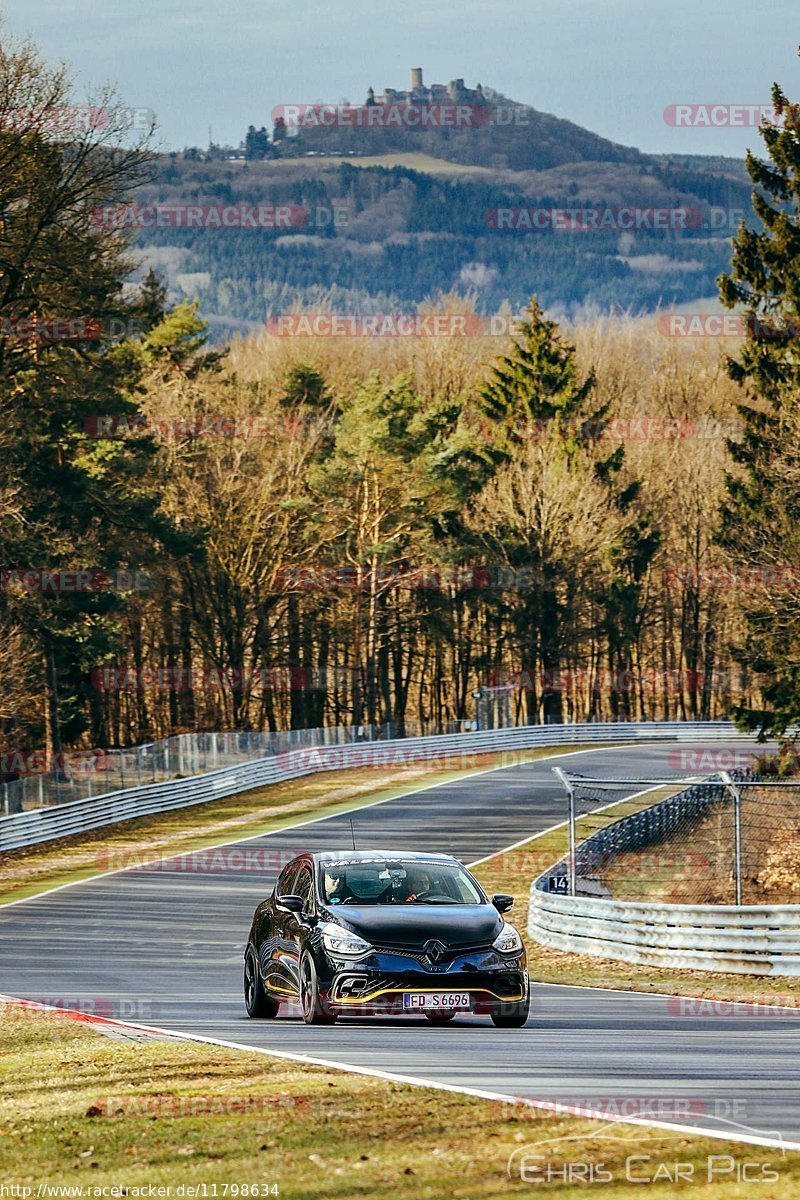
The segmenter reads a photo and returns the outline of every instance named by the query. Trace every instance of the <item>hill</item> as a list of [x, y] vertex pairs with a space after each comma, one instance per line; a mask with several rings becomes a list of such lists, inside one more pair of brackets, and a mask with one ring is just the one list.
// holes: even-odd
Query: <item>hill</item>
[[490, 88], [467, 89], [460, 79], [447, 85], [419, 86], [400, 93], [389, 90], [377, 98], [370, 94], [367, 105], [332, 105], [286, 106], [277, 116], [286, 116], [288, 137], [280, 146], [281, 153], [293, 140], [299, 153], [371, 154], [420, 152], [438, 159], [494, 169], [543, 170], [573, 162], [638, 162], [645, 157], [638, 150], [614, 143], [574, 123], [517, 102]]
[[176, 227], [181, 221], [154, 222], [137, 233], [142, 269], [152, 265], [166, 277], [175, 295], [196, 297], [218, 335], [263, 326], [266, 317], [302, 307], [348, 312], [405, 311], [440, 293], [472, 294], [479, 312], [494, 313], [505, 301], [517, 310], [534, 292], [552, 313], [569, 316], [615, 308], [639, 313], [714, 295], [716, 276], [729, 265], [729, 240], [741, 216], [751, 208], [744, 166], [736, 160], [695, 156], [655, 156], [615, 144], [567, 121], [520, 106], [487, 89], [489, 114], [524, 112], [525, 123], [485, 125], [470, 129], [303, 129], [279, 142], [264, 160], [190, 152], [162, 156], [138, 200], [143, 206], [199, 206], [204, 211], [228, 206], [289, 205], [294, 216], [276, 227]]

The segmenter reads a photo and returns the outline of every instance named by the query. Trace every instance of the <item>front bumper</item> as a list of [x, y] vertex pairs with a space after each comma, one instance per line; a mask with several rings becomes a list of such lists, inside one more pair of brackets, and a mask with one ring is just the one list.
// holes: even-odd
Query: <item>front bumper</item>
[[488, 1012], [500, 1004], [520, 1002], [527, 994], [528, 983], [525, 953], [501, 954], [492, 948], [482, 948], [446, 957], [442, 963], [429, 963], [423, 954], [409, 951], [380, 950], [355, 960], [324, 953], [320, 981], [332, 1005], [344, 1012], [410, 1012], [402, 1006], [405, 994], [449, 993], [467, 993], [470, 1006], [459, 1011]]

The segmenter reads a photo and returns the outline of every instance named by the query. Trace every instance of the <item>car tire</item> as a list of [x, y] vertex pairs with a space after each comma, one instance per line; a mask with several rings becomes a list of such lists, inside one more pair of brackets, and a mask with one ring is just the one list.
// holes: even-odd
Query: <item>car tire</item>
[[448, 1023], [454, 1019], [456, 1015], [455, 1011], [447, 1011], [445, 1012], [426, 1012], [425, 1016], [427, 1020], [436, 1025]]
[[275, 1018], [278, 1014], [280, 1003], [266, 994], [261, 976], [258, 960], [254, 947], [251, 943], [247, 949], [245, 957], [244, 974], [244, 994], [246, 1010], [250, 1018]]
[[333, 1024], [338, 1016], [338, 1012], [331, 1004], [327, 996], [320, 991], [316, 965], [311, 954], [304, 953], [299, 963], [300, 977], [300, 999], [301, 1011], [304, 1022], [308, 1024]]
[[491, 1012], [491, 1018], [494, 1025], [500, 1028], [519, 1028], [525, 1025], [529, 1015], [530, 998], [527, 994], [522, 1001], [514, 1002], [502, 1002], [494, 1006]]

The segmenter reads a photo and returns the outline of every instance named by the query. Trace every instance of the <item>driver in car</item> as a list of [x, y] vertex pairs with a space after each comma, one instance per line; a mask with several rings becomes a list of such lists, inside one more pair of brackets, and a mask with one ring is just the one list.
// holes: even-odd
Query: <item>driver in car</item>
[[347, 884], [344, 872], [335, 872], [325, 871], [325, 892], [328, 903], [335, 904], [342, 903], [347, 899], [352, 898], [353, 893]]
[[431, 881], [429, 876], [425, 870], [418, 870], [408, 876], [406, 883], [409, 893], [406, 897], [405, 903], [413, 902], [431, 891]]

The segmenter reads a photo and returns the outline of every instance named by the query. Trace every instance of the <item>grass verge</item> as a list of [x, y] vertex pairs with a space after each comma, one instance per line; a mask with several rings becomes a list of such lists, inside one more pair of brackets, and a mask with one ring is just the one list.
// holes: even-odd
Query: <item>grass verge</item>
[[309, 160], [305, 155], [269, 160], [269, 172], [291, 171], [301, 166], [318, 174], [326, 169], [334, 169], [344, 164], [356, 167], [401, 167], [427, 173], [455, 176], [497, 177], [492, 168], [449, 161], [426, 153], [414, 151], [400, 151], [377, 155], [352, 156], [331, 154]]
[[[130, 1200], [154, 1188], [207, 1187], [206, 1195], [255, 1196], [278, 1195], [286, 1200], [420, 1198], [486, 1200], [530, 1194], [531, 1183], [551, 1172], [554, 1182], [539, 1185], [539, 1191], [564, 1193], [564, 1180], [577, 1171], [602, 1200], [630, 1195], [629, 1173], [654, 1178], [649, 1195], [675, 1195], [674, 1164], [681, 1163], [685, 1176], [679, 1193], [688, 1200], [709, 1194], [708, 1169], [714, 1171], [714, 1196], [726, 1200], [752, 1195], [753, 1183], [735, 1182], [745, 1161], [750, 1181], [773, 1171], [778, 1183], [756, 1189], [763, 1198], [796, 1194], [800, 1188], [800, 1153], [742, 1145], [652, 1128], [606, 1123], [397, 1083], [212, 1046], [170, 1042], [121, 1043], [68, 1020], [8, 1006], [0, 1027], [0, 1181], [37, 1192], [39, 1185], [81, 1187], [86, 1198], [103, 1194], [89, 1189], [115, 1188]], [[419, 1034], [438, 1041], [447, 1033], [426, 1025]], [[506, 1165], [514, 1153], [514, 1176], [509, 1178]], [[520, 1160], [529, 1177], [520, 1179]], [[630, 1163], [630, 1155], [649, 1155]]]
[[225, 799], [107, 826], [88, 833], [0, 854], [0, 905], [28, 897], [63, 884], [84, 880], [114, 868], [141, 863], [149, 859], [208, 848], [229, 841], [271, 832], [316, 815], [327, 815], [401, 795], [416, 789], [461, 778], [475, 772], [594, 747], [574, 746], [463, 756], [453, 760], [342, 770], [315, 774], [241, 793]]

